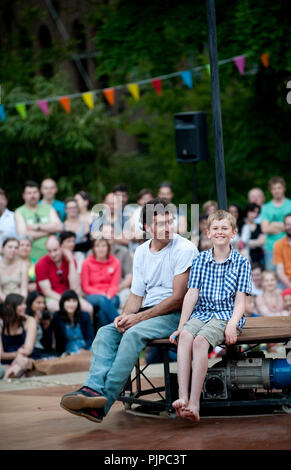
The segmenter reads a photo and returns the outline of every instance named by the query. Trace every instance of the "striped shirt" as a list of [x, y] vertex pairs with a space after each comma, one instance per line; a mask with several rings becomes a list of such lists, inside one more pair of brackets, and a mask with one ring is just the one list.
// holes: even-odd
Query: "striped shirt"
[[[222, 263], [218, 263], [214, 260], [211, 249], [200, 252], [198, 256], [193, 260], [188, 283], [188, 288], [194, 288], [199, 289], [199, 297], [190, 318], [195, 317], [205, 322], [209, 321], [213, 316], [218, 319], [229, 320], [233, 313], [236, 292], [243, 292], [250, 295], [252, 291], [252, 276], [251, 267], [249, 261], [237, 251], [232, 248], [230, 254]], [[238, 323], [239, 328], [243, 327], [245, 323], [244, 315]]]

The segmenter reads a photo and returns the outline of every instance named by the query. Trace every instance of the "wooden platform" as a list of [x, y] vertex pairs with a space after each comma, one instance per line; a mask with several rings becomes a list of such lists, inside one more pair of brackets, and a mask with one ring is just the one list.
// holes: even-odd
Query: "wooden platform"
[[[284, 342], [291, 339], [291, 316], [279, 316], [277, 317], [251, 317], [247, 318], [242, 334], [239, 336], [236, 344], [260, 343], [271, 342]], [[168, 339], [159, 339], [151, 341], [148, 345], [171, 344]]]

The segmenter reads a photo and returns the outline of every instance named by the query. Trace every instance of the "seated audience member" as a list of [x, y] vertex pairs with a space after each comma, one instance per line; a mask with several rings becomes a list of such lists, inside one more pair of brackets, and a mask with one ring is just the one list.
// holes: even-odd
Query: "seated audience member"
[[256, 299], [255, 296], [251, 295], [250, 296], [246, 296], [246, 302], [245, 313], [246, 317], [255, 317], [260, 316], [257, 312], [256, 304], [255, 299]]
[[228, 211], [232, 214], [236, 221], [237, 227], [237, 232], [231, 243], [234, 249], [240, 251], [241, 246], [240, 244], [241, 240], [240, 238], [241, 234], [241, 230], [243, 223], [243, 216], [241, 208], [236, 204], [233, 203], [228, 206]]
[[80, 219], [81, 221], [89, 224], [89, 226], [91, 225], [92, 221], [91, 210], [94, 205], [94, 202], [91, 196], [88, 192], [83, 191], [79, 191], [75, 196], [74, 198], [77, 202], [79, 209]]
[[261, 213], [260, 215], [261, 209], [262, 207], [265, 202], [265, 196], [263, 190], [260, 188], [255, 187], [248, 191], [248, 203], [253, 203], [258, 205], [260, 209], [259, 214], [255, 220], [255, 223], [260, 224], [261, 220]]
[[8, 202], [8, 197], [5, 191], [0, 188], [0, 253], [2, 247], [3, 241], [7, 238], [13, 238], [17, 237], [17, 234], [15, 222], [14, 212], [7, 208]]
[[[175, 232], [180, 234], [182, 235], [186, 233], [187, 231], [187, 215], [184, 211], [184, 210], [178, 207], [176, 207], [176, 212], [174, 220], [175, 230]], [[158, 192], [157, 197], [161, 198], [165, 200], [170, 204], [173, 204], [174, 194], [173, 189], [171, 183], [167, 182], [163, 182], [159, 185], [158, 190]]]
[[285, 232], [286, 236], [274, 243], [273, 260], [274, 264], [276, 267], [276, 272], [280, 283], [282, 284], [283, 288], [291, 288], [291, 213], [285, 216], [284, 221]]
[[211, 214], [217, 212], [218, 208], [218, 205], [216, 201], [212, 200], [209, 200], [205, 202], [202, 207], [202, 214], [204, 214], [208, 217]]
[[3, 243], [2, 250], [3, 256], [0, 262], [0, 303], [3, 303], [7, 295], [13, 293], [20, 294], [24, 297], [27, 297], [28, 285], [28, 280], [27, 265], [17, 257], [18, 254], [19, 242], [16, 238], [7, 238]]
[[258, 216], [260, 209], [258, 205], [253, 203], [249, 203], [245, 210], [246, 217], [245, 218], [245, 222], [242, 227], [241, 232], [241, 242], [243, 243], [243, 247], [241, 249], [241, 253], [248, 257], [252, 263], [258, 262], [259, 263], [264, 263], [264, 252], [263, 247], [265, 243], [265, 235], [262, 233], [260, 225], [255, 222], [255, 221]]
[[262, 275], [262, 282], [263, 294], [256, 297], [256, 306], [258, 314], [262, 316], [280, 316], [284, 315], [283, 308], [282, 290], [277, 287], [277, 278], [275, 273], [271, 270], [265, 270]]
[[37, 326], [37, 331], [36, 340], [35, 344], [34, 351], [36, 355], [38, 354], [40, 358], [54, 356], [55, 352], [53, 350], [53, 340], [52, 323], [51, 319], [50, 314], [47, 309], [44, 295], [37, 291], [32, 291], [28, 296], [26, 302], [26, 313], [35, 319]]
[[133, 259], [129, 251], [126, 247], [119, 244], [115, 242], [114, 237], [114, 229], [112, 225], [104, 225], [102, 228], [102, 236], [107, 240], [110, 245], [110, 253], [114, 256], [120, 261], [121, 267], [121, 279], [118, 288], [119, 305], [121, 309], [125, 304], [126, 301], [129, 296], [132, 279]]
[[89, 241], [89, 243], [85, 250], [77, 249], [80, 251], [88, 251], [91, 245], [90, 238], [88, 239], [90, 233], [90, 229], [88, 221], [83, 221], [80, 219], [79, 210], [77, 202], [74, 198], [66, 198], [66, 212], [67, 216], [63, 225], [63, 229], [66, 231], [70, 231], [76, 233], [76, 238], [75, 242], [77, 246]]
[[28, 278], [28, 292], [32, 292], [36, 290], [35, 273], [35, 264], [31, 259], [31, 255], [32, 243], [31, 238], [25, 235], [20, 235], [22, 236], [18, 237], [19, 242], [18, 255], [19, 259], [23, 261], [26, 265], [27, 266]]
[[62, 222], [65, 220], [65, 203], [62, 201], [55, 199], [55, 197], [58, 191], [58, 188], [56, 183], [53, 179], [49, 178], [47, 178], [42, 181], [40, 191], [42, 195], [42, 199], [41, 199], [40, 203], [48, 204], [52, 206], [54, 208]]
[[46, 254], [46, 240], [50, 234], [54, 234], [62, 230], [62, 224], [54, 208], [48, 204], [39, 204], [40, 194], [38, 184], [32, 181], [26, 182], [22, 196], [24, 200], [24, 205], [16, 209], [15, 213], [16, 227], [19, 235], [28, 235], [33, 240], [32, 244], [31, 259], [35, 262]]
[[76, 241], [76, 235], [74, 232], [70, 231], [64, 231], [59, 234], [59, 237], [61, 248], [67, 249], [67, 250], [71, 251], [77, 263], [77, 269], [78, 273], [81, 273], [81, 270], [82, 264], [85, 258], [83, 253], [78, 251], [74, 251], [76, 246], [75, 239]]
[[149, 201], [154, 199], [153, 193], [150, 189], [144, 188], [138, 194], [137, 199], [137, 203], [138, 207], [136, 207], [130, 216], [130, 233], [129, 235], [130, 241], [128, 246], [131, 253], [134, 254], [135, 250], [140, 244], [144, 242], [144, 233], [141, 227], [141, 223], [140, 219], [143, 206]]
[[263, 206], [261, 214], [261, 225], [262, 231], [266, 234], [265, 255], [265, 263], [266, 269], [276, 270], [273, 261], [273, 251], [275, 242], [279, 240], [285, 236], [284, 217], [291, 213], [291, 199], [286, 198], [285, 194], [286, 190], [286, 184], [284, 179], [280, 177], [272, 177], [269, 182], [269, 189], [272, 195], [272, 200], [265, 204]]
[[[61, 296], [66, 290], [71, 289], [77, 292], [81, 296], [80, 277], [77, 271], [77, 264], [71, 251], [61, 248], [59, 239], [55, 236], [51, 234], [46, 243], [47, 255], [41, 258], [36, 264], [35, 270], [36, 274], [37, 290], [43, 293], [47, 299], [47, 307], [51, 314], [59, 310], [59, 303]], [[87, 311], [93, 318], [93, 309], [90, 303], [81, 297], [80, 301], [82, 310]]]
[[107, 240], [102, 238], [93, 241], [93, 253], [83, 262], [81, 276], [82, 288], [86, 296], [86, 300], [91, 303], [94, 307], [99, 307], [98, 314], [98, 322], [99, 326], [104, 326], [112, 322], [118, 315], [119, 299], [117, 295], [121, 276], [121, 268], [120, 261], [110, 253], [110, 245]]
[[94, 333], [92, 323], [89, 314], [81, 310], [79, 298], [77, 294], [72, 290], [67, 290], [62, 295], [60, 301], [60, 310], [54, 314], [53, 321], [53, 327], [56, 343], [56, 350], [58, 354], [69, 353], [78, 353], [85, 350], [91, 350], [91, 346], [94, 339]]
[[37, 330], [37, 325], [35, 319], [26, 314], [26, 304], [24, 298], [18, 294], [9, 294], [6, 298], [3, 306], [2, 319], [0, 319], [0, 338], [1, 362], [5, 365], [6, 371], [3, 379], [14, 377], [19, 377], [24, 374], [26, 370], [31, 368], [32, 363], [31, 359], [34, 358], [34, 348], [36, 340]]
[[255, 296], [259, 295], [263, 295], [262, 282], [262, 274], [264, 270], [264, 267], [259, 263], [254, 263], [252, 266], [252, 294]]
[[208, 228], [207, 227], [207, 223], [208, 215], [204, 214], [202, 214], [199, 218], [199, 237], [198, 248], [199, 252], [202, 251], [210, 249], [213, 245], [213, 244], [210, 238], [208, 237], [207, 232]]
[[291, 288], [288, 288], [284, 290], [282, 294], [283, 300], [283, 310], [285, 314], [288, 314], [288, 316], [291, 316]]

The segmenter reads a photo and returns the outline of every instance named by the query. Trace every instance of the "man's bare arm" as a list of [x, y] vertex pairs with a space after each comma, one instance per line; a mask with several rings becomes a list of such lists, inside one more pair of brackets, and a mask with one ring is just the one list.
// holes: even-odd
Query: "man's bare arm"
[[261, 223], [261, 228], [263, 233], [272, 234], [277, 234], [283, 232], [284, 232], [285, 228], [284, 227], [284, 223], [282, 222], [270, 222], [266, 220], [263, 220]]

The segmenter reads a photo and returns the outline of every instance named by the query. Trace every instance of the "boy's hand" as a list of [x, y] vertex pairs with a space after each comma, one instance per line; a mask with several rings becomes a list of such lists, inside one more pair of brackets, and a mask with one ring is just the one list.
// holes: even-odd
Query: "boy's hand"
[[236, 323], [231, 321], [230, 320], [227, 324], [225, 331], [225, 336], [226, 340], [225, 343], [229, 345], [234, 344], [235, 344], [237, 340], [237, 336]]
[[169, 341], [173, 344], [177, 345], [178, 343], [177, 341], [180, 334], [180, 332], [181, 331], [177, 330], [176, 331], [175, 330], [169, 338]]

